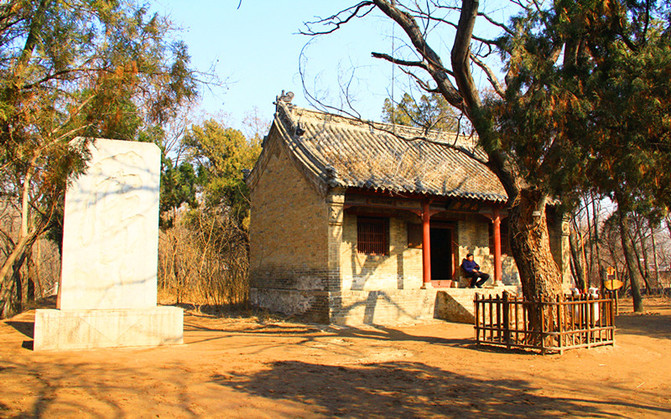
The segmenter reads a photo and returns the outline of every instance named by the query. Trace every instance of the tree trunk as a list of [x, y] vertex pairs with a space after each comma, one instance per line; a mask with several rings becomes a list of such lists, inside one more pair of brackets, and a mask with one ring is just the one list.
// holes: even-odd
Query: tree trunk
[[653, 261], [655, 269], [655, 278], [657, 289], [661, 288], [660, 280], [659, 275], [659, 265], [657, 255], [657, 249], [654, 228], [652, 222], [649, 221], [653, 254]]
[[585, 201], [586, 218], [588, 235], [587, 236], [589, 246], [590, 254], [589, 260], [587, 259], [586, 248], [584, 245], [584, 238], [583, 241], [583, 253], [585, 256], [585, 265], [587, 268], [587, 276], [589, 285], [591, 286], [594, 275], [594, 256], [592, 228], [592, 218], [590, 212], [590, 207], [589, 202]]
[[[645, 289], [649, 292], [650, 288], [647, 265], [648, 265], [645, 238], [642, 229], [640, 216], [633, 218], [634, 222], [634, 233], [632, 233], [630, 228], [627, 233], [627, 236], [631, 241], [637, 266], [643, 281], [638, 285], [645, 284]], [[641, 252], [639, 252], [639, 246], [636, 244], [640, 244], [640, 248]]]
[[21, 309], [22, 293], [23, 289], [20, 271], [37, 236], [35, 231], [27, 236], [23, 237], [16, 245], [0, 269], [0, 318], [6, 318], [18, 313]]
[[560, 271], [552, 255], [549, 244], [549, 233], [546, 218], [546, 196], [538, 190], [532, 189], [523, 189], [510, 207], [509, 224], [512, 240], [511, 245], [522, 283], [524, 297], [530, 301], [540, 301], [544, 299], [553, 299], [562, 294]]
[[600, 244], [599, 225], [599, 220], [600, 204], [598, 210], [596, 205], [596, 201], [593, 196], [592, 201], [593, 212], [592, 210], [594, 230], [595, 255], [596, 259], [599, 278], [599, 286], [603, 291], [604, 282], [606, 275], [606, 271], [603, 265], [600, 254], [600, 250], [601, 242]]
[[638, 263], [633, 246], [633, 244], [629, 237], [629, 217], [625, 206], [624, 208], [619, 200], [617, 209], [623, 250], [630, 280], [633, 300], [634, 312], [643, 312], [644, 308], [643, 301], [640, 289], [640, 285], [643, 280], [640, 271], [638, 267]]
[[583, 274], [583, 270], [581, 262], [581, 255], [579, 252], [579, 246], [576, 232], [576, 228], [572, 228], [569, 236], [569, 240], [571, 255], [571, 259], [574, 273], [575, 277], [576, 288], [581, 289], [581, 290], [585, 288], [585, 279]]
[[[511, 235], [511, 246], [520, 276], [524, 298], [531, 302], [556, 301], [558, 297], [562, 295], [560, 271], [552, 255], [549, 243], [549, 234], [546, 217], [546, 196], [538, 190], [532, 189], [522, 189], [517, 198], [512, 204], [509, 211], [509, 227]], [[540, 332], [554, 330], [553, 318], [548, 311], [544, 313], [540, 305], [529, 305], [529, 330]], [[532, 334], [532, 344], [542, 343], [540, 339], [542, 333]]]

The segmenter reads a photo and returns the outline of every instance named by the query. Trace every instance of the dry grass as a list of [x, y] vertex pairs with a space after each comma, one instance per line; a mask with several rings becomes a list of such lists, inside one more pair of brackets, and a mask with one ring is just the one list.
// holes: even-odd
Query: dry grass
[[248, 234], [225, 214], [207, 214], [201, 211], [193, 211], [178, 221], [175, 226], [161, 232], [159, 238], [159, 266], [158, 273], [159, 299], [167, 303], [221, 306], [229, 306], [246, 304], [249, 290], [248, 277], [249, 262], [248, 257]]

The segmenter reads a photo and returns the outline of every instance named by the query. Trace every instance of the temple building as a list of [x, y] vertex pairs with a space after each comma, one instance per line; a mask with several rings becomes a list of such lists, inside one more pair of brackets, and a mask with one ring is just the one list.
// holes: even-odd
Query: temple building
[[[518, 291], [519, 275], [510, 251], [505, 207], [507, 195], [499, 180], [485, 164], [487, 156], [476, 146], [477, 138], [459, 134], [364, 121], [296, 107], [285, 99], [278, 97], [275, 116], [258, 162], [246, 179], [251, 191], [250, 254], [250, 299], [256, 306], [322, 323], [351, 324], [373, 323], [386, 324], [432, 318], [468, 319], [468, 305], [472, 305], [473, 293], [458, 266], [467, 253], [473, 253], [482, 270], [491, 274], [491, 278], [479, 292], [500, 292], [504, 287]], [[567, 223], [549, 207], [548, 218], [553, 254], [567, 281], [569, 276], [568, 241], [561, 227]]]

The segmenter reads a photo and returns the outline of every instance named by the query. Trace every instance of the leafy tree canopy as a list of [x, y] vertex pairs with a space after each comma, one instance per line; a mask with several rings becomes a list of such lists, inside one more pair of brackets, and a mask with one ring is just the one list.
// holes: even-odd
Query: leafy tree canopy
[[[517, 31], [499, 40], [510, 74], [505, 97], [493, 103], [492, 107], [500, 133], [501, 146], [515, 151], [530, 181], [566, 198], [575, 197], [581, 190], [592, 189], [612, 197], [617, 194], [629, 196], [643, 204], [668, 207], [671, 202], [669, 171], [661, 169], [668, 166], [671, 155], [671, 95], [671, 42], [667, 6], [651, 2], [596, 0], [576, 3], [558, 0], [550, 8], [542, 10], [531, 9], [515, 20]], [[546, 59], [553, 54], [558, 57], [554, 61]]]
[[195, 97], [197, 89], [186, 46], [181, 42], [171, 40], [170, 22], [161, 16], [148, 14], [146, 8], [126, 0], [13, 0], [0, 3], [0, 197], [21, 214], [20, 236], [0, 235], [1, 244], [7, 257], [0, 270], [0, 310], [7, 312], [13, 287], [10, 280], [21, 267], [33, 242], [53, 221], [70, 175], [83, 167], [83, 149], [75, 150], [68, 144], [76, 135], [88, 138], [152, 139], [161, 132], [154, 129], [171, 118], [181, 104]]
[[204, 198], [208, 206], [214, 207], [223, 205], [229, 208], [237, 219], [244, 224], [244, 220], [248, 217], [249, 204], [248, 200], [249, 193], [243, 178], [243, 169], [251, 169], [259, 156], [261, 149], [258, 138], [254, 137], [249, 142], [240, 131], [223, 125], [212, 119], [208, 119], [200, 125], [193, 125], [182, 141], [187, 148], [190, 162], [198, 166], [199, 183], [203, 186]]

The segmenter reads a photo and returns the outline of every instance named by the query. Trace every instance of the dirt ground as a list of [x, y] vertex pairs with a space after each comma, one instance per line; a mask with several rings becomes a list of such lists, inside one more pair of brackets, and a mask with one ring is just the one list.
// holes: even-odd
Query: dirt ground
[[569, 351], [561, 355], [539, 355], [474, 346], [472, 326], [438, 321], [390, 328], [378, 327], [345, 328], [295, 323], [275, 318], [252, 316], [213, 316], [190, 312], [185, 313], [185, 345], [144, 349], [113, 349], [48, 353], [31, 351], [34, 312], [27, 312], [0, 324], [0, 417], [331, 417], [513, 417], [524, 416], [619, 417], [671, 417], [671, 301], [667, 299], [647, 299], [647, 314], [637, 315], [627, 312], [629, 305], [621, 307], [615, 346]]

